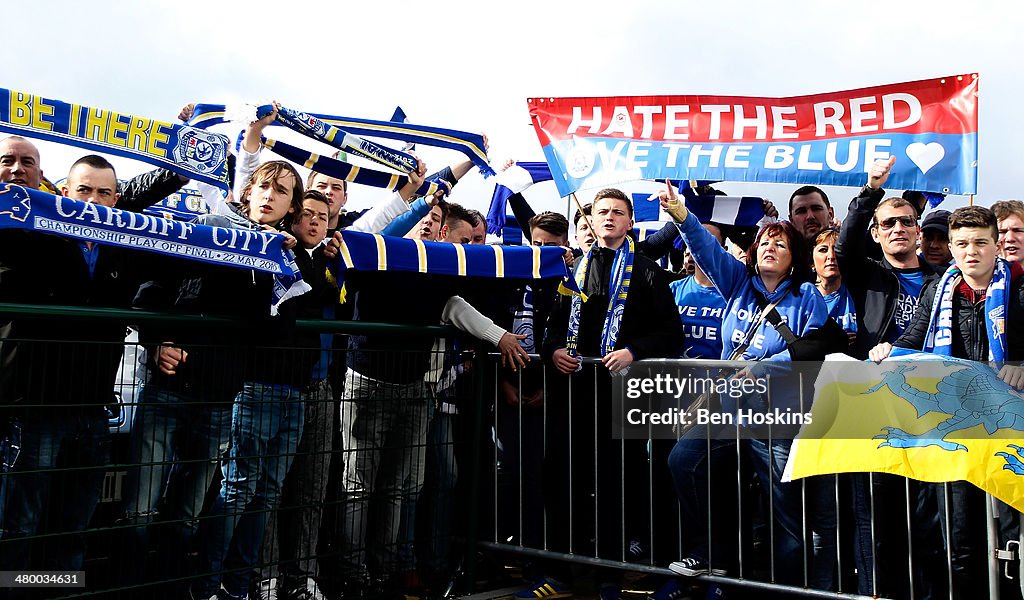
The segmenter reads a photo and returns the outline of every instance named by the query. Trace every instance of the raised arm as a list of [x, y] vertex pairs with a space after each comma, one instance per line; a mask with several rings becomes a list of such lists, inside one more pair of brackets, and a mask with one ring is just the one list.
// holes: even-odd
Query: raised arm
[[381, 232], [382, 235], [401, 237], [416, 225], [416, 223], [426, 215], [431, 209], [433, 204], [428, 203], [426, 199], [421, 197], [412, 202], [409, 206], [409, 210], [398, 216], [385, 227]]
[[532, 243], [531, 231], [528, 224], [531, 218], [536, 215], [536, 211], [530, 207], [521, 193], [515, 193], [507, 199], [508, 205], [511, 209], [523, 233], [525, 239], [528, 243]]
[[234, 187], [233, 191], [236, 201], [241, 199], [241, 191], [259, 165], [259, 156], [262, 149], [262, 136], [264, 131], [277, 117], [279, 105], [274, 101], [272, 112], [261, 118], [250, 123], [245, 129], [236, 162], [236, 170]]
[[127, 182], [122, 189], [120, 198], [116, 206], [117, 208], [134, 212], [140, 212], [165, 198], [178, 190], [190, 180], [161, 167], [154, 170], [138, 175]]
[[726, 251], [722, 246], [687, 209], [684, 202], [679, 199], [671, 183], [666, 180], [666, 189], [659, 192], [662, 206], [675, 221], [680, 224], [683, 241], [690, 250], [694, 260], [711, 281], [722, 296], [727, 299], [732, 297], [737, 287], [749, 277], [746, 266]]
[[896, 157], [890, 157], [889, 161], [876, 161], [870, 171], [868, 183], [850, 203], [847, 215], [843, 222], [835, 248], [836, 257], [841, 271], [848, 284], [857, 284], [870, 274], [864, 267], [869, 261], [866, 245], [867, 233], [876, 208], [884, 196], [884, 186]]

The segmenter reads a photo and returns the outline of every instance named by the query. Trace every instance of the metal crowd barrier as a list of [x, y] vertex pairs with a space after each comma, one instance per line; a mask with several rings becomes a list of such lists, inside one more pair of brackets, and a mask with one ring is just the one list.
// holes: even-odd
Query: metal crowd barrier
[[[205, 526], [213, 530], [219, 518], [209, 514], [219, 492], [230, 441], [234, 438], [232, 397], [216, 402], [190, 388], [165, 397], [154, 396], [151, 366], [146, 363], [147, 348], [138, 342], [138, 329], [159, 326], [164, 332], [214, 326], [227, 332], [253, 326], [240, 320], [138, 311], [0, 304], [0, 326], [10, 317], [22, 321], [60, 319], [70, 323], [109, 320], [127, 327], [118, 377], [107, 403], [82, 407], [69, 400], [27, 408], [0, 397], [0, 452], [8, 463], [0, 474], [0, 524], [28, 478], [44, 477], [59, 483], [79, 475], [98, 482], [95, 511], [84, 530], [70, 530], [58, 514], [81, 508], [70, 501], [79, 490], [54, 486], [49, 492], [49, 513], [41, 518], [38, 530], [24, 537], [0, 530], [1, 569], [13, 579], [19, 569], [34, 573], [18, 580], [41, 584], [40, 570], [69, 568], [60, 562], [67, 547], [84, 547], [84, 563], [71, 569], [83, 572], [72, 588], [53, 580], [45, 588], [4, 586], [12, 582], [0, 579], [0, 597], [187, 598], [187, 585], [210, 573], [199, 568]], [[299, 564], [315, 571], [322, 590], [332, 598], [344, 583], [339, 576], [351, 554], [368, 548], [343, 543], [342, 536], [348, 528], [346, 507], [358, 501], [408, 504], [406, 489], [345, 490], [344, 465], [355, 457], [341, 433], [340, 389], [328, 397], [303, 403], [307, 420], [314, 410], [324, 426], [314, 429], [306, 421], [302, 436], [284, 447], [237, 449], [234, 458], [268, 464], [285, 459], [290, 466], [284, 479], [280, 507], [254, 506], [226, 515], [241, 520], [261, 518], [268, 522], [249, 590], [254, 598], [261, 580], [280, 576]], [[60, 455], [53, 466], [25, 469], [27, 435], [38, 434], [32, 425], [70, 410], [102, 415], [106, 430], [96, 437], [109, 445], [93, 465], [75, 465], [79, 456]], [[25, 376], [30, 382], [74, 377], [97, 367], [96, 357], [113, 342], [47, 340], [52, 354], [77, 372], [55, 372], [44, 364], [32, 364]], [[437, 337], [451, 334], [449, 328], [332, 321], [304, 320], [295, 323], [296, 330], [333, 334]], [[190, 359], [201, 353], [218, 356], [225, 366], [254, 349], [210, 343], [193, 347]], [[387, 548], [415, 569], [415, 558], [407, 555], [416, 535], [405, 522], [395, 521], [386, 525], [402, 532], [397, 544]], [[282, 359], [280, 364], [254, 365], [254, 369], [287, 369], [300, 353], [320, 352], [320, 348], [277, 348], [267, 339], [267, 352]], [[232, 564], [230, 553], [216, 573], [226, 578], [243, 570]], [[404, 360], [404, 352], [378, 353], [376, 360], [385, 365]], [[395, 448], [385, 440], [373, 448], [381, 452], [413, 452], [424, 448]], [[319, 540], [295, 539], [294, 531], [300, 528], [319, 532]], [[281, 532], [289, 533], [301, 551], [285, 552]], [[294, 467], [301, 461], [315, 465], [301, 480]], [[151, 500], [132, 503], [152, 510], [131, 512], [128, 500], [151, 496]], [[7, 338], [0, 343], [27, 346], [40, 340]], [[341, 347], [333, 351], [335, 364], [344, 364], [348, 352]], [[422, 465], [413, 466], [410, 482], [423, 481]], [[344, 368], [330, 373], [331, 384], [344, 381]], [[322, 500], [306, 493], [310, 485], [324, 489]], [[174, 437], [164, 431], [170, 419], [178, 419]], [[256, 404], [271, 407], [279, 401], [258, 397]], [[13, 436], [13, 414], [19, 415], [19, 436]], [[320, 527], [307, 522], [315, 508]], [[251, 423], [257, 429], [268, 423], [262, 416]], [[422, 397], [427, 417], [433, 410], [432, 404]], [[166, 453], [154, 452], [154, 445], [168, 445]], [[207, 382], [213, 385], [218, 375], [214, 367]], [[377, 420], [362, 424], [370, 430], [378, 428]], [[290, 479], [295, 493], [285, 501]], [[132, 456], [150, 457], [134, 462]], [[88, 449], [78, 444], [75, 453]], [[20, 557], [31, 557], [23, 566]]]
[[[771, 592], [783, 597], [848, 598], [907, 597], [954, 598], [953, 579], [949, 502], [952, 484], [925, 484], [891, 475], [847, 474], [814, 477], [780, 485], [776, 477], [756, 486], [739, 442], [729, 451], [740, 467], [716, 472], [707, 460], [707, 513], [699, 520], [686, 520], [669, 484], [668, 453], [676, 439], [608, 439], [612, 411], [610, 385], [616, 385], [598, 359], [584, 359], [581, 372], [569, 378], [549, 366], [513, 373], [493, 363], [487, 379], [494, 409], [490, 426], [495, 441], [490, 459], [494, 469], [487, 483], [492, 504], [482, 547], [514, 557], [530, 570], [564, 582], [559, 573], [572, 577], [566, 563], [586, 567], [652, 575], [654, 583], [679, 576], [666, 567], [686, 555], [682, 540], [685, 528], [710, 527], [713, 508], [732, 502], [732, 529], [707, 532], [710, 547], [731, 537], [724, 573], [712, 573], [684, 581], [698, 581], [752, 593]], [[987, 495], [983, 511], [988, 522], [987, 547], [971, 549], [985, 569], [974, 571], [976, 586], [967, 597], [1021, 598], [1020, 527], [1008, 532], [1022, 517]], [[796, 486], [799, 494], [799, 535], [803, 548], [786, 556], [778, 556], [772, 542], [780, 533], [774, 486]], [[858, 586], [851, 483], [867, 493], [870, 530], [863, 532], [872, 561]], [[825, 565], [815, 563], [815, 547], [823, 545], [814, 530], [816, 513], [824, 508], [836, 514], [836, 526], [826, 528], [836, 552]], [[745, 363], [690, 359], [643, 361], [632, 366], [678, 367], [739, 370]], [[715, 480], [724, 480], [734, 496], [726, 500]], [[610, 502], [600, 496], [610, 492], [619, 496]], [[801, 380], [801, 393], [815, 383]], [[602, 476], [615, 481], [596, 484]]]
[[[683, 536], [720, 518], [713, 510], [724, 509], [729, 518], [707, 536], [709, 553], [725, 546], [724, 572], [694, 578], [701, 584], [716, 584], [752, 595], [835, 598], [952, 596], [952, 557], [948, 510], [921, 536], [919, 503], [924, 489], [944, 498], [955, 492], [947, 485], [926, 487], [906, 479], [863, 475], [869, 506], [869, 549], [895, 537], [903, 545], [873, 563], [859, 587], [850, 524], [852, 476], [823, 477], [825, 494], [816, 493], [805, 479], [789, 485], [799, 488], [798, 535], [803, 548], [780, 557], [773, 546], [783, 533], [778, 526], [774, 476], [762, 486], [755, 483], [741, 442], [720, 453], [739, 467], [719, 471], [707, 466], [708, 488], [704, 493], [708, 512], [699, 519], [685, 520], [666, 464], [676, 439], [616, 439], [608, 373], [597, 360], [585, 359], [582, 373], [570, 378], [541, 365], [536, 354], [527, 369], [511, 373], [478, 348], [476, 354], [446, 363], [446, 377], [433, 387], [429, 435], [418, 449], [381, 445], [382, 452], [422, 451], [426, 458], [411, 474], [424, 488], [373, 494], [343, 489], [343, 466], [354, 457], [341, 426], [337, 392], [324, 402], [333, 435], [311, 445], [237, 456], [327, 462], [323, 501], [305, 498], [277, 507], [276, 521], [317, 510], [320, 514], [319, 541], [312, 550], [286, 556], [263, 547], [253, 579], [275, 576], [304, 561], [318, 563], [320, 588], [330, 597], [343, 590], [352, 552], [369, 549], [343, 544], [342, 533], [353, 526], [346, 509], [354, 502], [380, 499], [402, 506], [401, 514], [383, 525], [396, 531], [397, 541], [382, 554], [397, 558], [400, 574], [434, 578], [426, 584], [438, 598], [511, 585], [505, 566], [520, 563], [529, 572], [554, 575], [568, 565], [629, 574], [622, 583], [645, 586], [676, 574], [665, 567], [684, 557]], [[208, 513], [219, 491], [219, 467], [205, 489], [165, 489], [156, 504], [165, 511], [125, 518], [128, 481], [153, 488], [177, 479], [168, 473], [190, 473], [219, 466], [227, 440], [215, 439], [215, 450], [134, 463], [129, 459], [133, 435], [137, 435], [146, 381], [145, 349], [131, 334], [126, 338], [118, 381], [104, 410], [111, 441], [110, 459], [98, 467], [103, 473], [96, 510], [84, 532], [62, 531], [51, 514], [40, 531], [19, 541], [0, 531], [0, 555], [14, 546], [33, 554], [33, 569], [47, 568], [52, 548], [84, 542], [85, 587], [43, 589], [51, 597], [180, 598], [199, 574], [197, 531], [217, 519]], [[1021, 597], [1020, 528], [1011, 532], [1020, 515], [1006, 512], [990, 500], [986, 504], [988, 546], [983, 549], [989, 597]], [[237, 320], [143, 312], [0, 304], [0, 319], [109, 319], [134, 327], [249, 327]], [[299, 321], [297, 329], [322, 333], [442, 337], [453, 333], [448, 328], [343, 322]], [[814, 554], [816, 527], [833, 538], [837, 554], [824, 565]], [[723, 361], [644, 361], [633, 366], [725, 368]], [[838, 514], [834, 531], [814, 522], [814, 512], [825, 505]], [[90, 468], [57, 466], [36, 474], [69, 476], [89, 474]], [[41, 379], [74, 376], [38, 365], [27, 375]], [[182, 515], [167, 508], [171, 499], [199, 497]], [[6, 468], [0, 476], [0, 497], [14, 477], [26, 474]], [[93, 355], [86, 351], [74, 367], [87, 371]], [[246, 518], [273, 511], [263, 506], [234, 516]], [[0, 419], [6, 420], [12, 406], [0, 397]], [[233, 575], [241, 570], [227, 562], [219, 573]], [[279, 349], [283, 356], [315, 349]], [[380, 360], [401, 360], [401, 353], [391, 353]], [[338, 349], [333, 360], [344, 361], [346, 351]], [[48, 405], [47, 411], [68, 410], [68, 406]], [[818, 584], [821, 574], [832, 583]], [[3, 598], [15, 590], [0, 589]]]

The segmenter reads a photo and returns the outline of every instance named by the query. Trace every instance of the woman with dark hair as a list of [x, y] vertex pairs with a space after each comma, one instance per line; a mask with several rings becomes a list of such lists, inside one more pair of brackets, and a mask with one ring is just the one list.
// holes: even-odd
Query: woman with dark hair
[[[828, 315], [825, 303], [812, 282], [810, 253], [800, 233], [788, 222], [770, 223], [761, 228], [749, 250], [745, 263], [736, 260], [698, 221], [676, 197], [672, 186], [668, 185], [667, 193], [662, 193], [662, 204], [680, 225], [681, 234], [695, 261], [726, 300], [726, 309], [721, 330], [723, 347], [721, 358], [729, 360], [787, 362], [792, 360], [786, 340], [762, 314], [777, 310], [782, 320], [797, 337], [804, 336], [825, 324]], [[803, 524], [801, 517], [801, 483], [781, 483], [781, 477], [788, 457], [791, 439], [744, 439], [740, 442], [748, 455], [758, 480], [771, 502], [774, 547], [773, 578], [779, 582], [802, 585]], [[684, 513], [691, 513], [692, 522], [700, 523], [707, 516], [708, 456], [713, 467], [719, 447], [732, 442], [686, 435], [678, 443], [668, 461]], [[685, 576], [722, 573], [727, 565], [708, 563], [724, 556], [714, 548], [726, 542], [722, 534], [716, 536], [700, 536], [703, 547], [693, 547], [683, 559], [670, 565], [671, 570]], [[755, 394], [738, 401], [722, 393], [723, 403], [742, 403], [742, 408], [758, 410], [800, 405], [796, 389], [772, 383], [767, 395]], [[734, 377], [758, 380], [765, 367], [757, 365], [744, 369]], [[742, 428], [741, 418], [733, 421]], [[731, 436], [734, 440], [737, 432], [733, 427]], [[706, 433], [695, 428], [691, 433]]]

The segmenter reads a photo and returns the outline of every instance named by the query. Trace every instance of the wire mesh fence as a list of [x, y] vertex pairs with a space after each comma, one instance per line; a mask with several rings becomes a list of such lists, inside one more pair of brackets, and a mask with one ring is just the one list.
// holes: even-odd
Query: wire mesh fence
[[[489, 587], [557, 582], [564, 594], [583, 595], [588, 585], [611, 581], [653, 590], [688, 568], [698, 586], [723, 585], [742, 597], [956, 597], [953, 591], [960, 564], [981, 575], [973, 597], [1020, 597], [1015, 548], [997, 555], [1007, 539], [1019, 540], [1018, 516], [983, 496], [967, 520], [950, 510], [955, 494], [979, 497], [957, 483], [933, 485], [887, 475], [849, 474], [782, 483], [787, 441], [709, 435], [696, 429], [663, 440], [651, 435], [632, 439], [618, 431], [612, 389], [617, 383], [597, 361], [585, 360], [582, 373], [566, 378], [535, 357], [528, 368], [512, 372], [478, 347], [464, 352], [436, 342], [431, 353], [391, 351], [352, 355], [345, 335], [450, 337], [448, 328], [301, 320], [287, 346], [274, 331], [238, 336], [250, 323], [167, 314], [3, 305], [0, 314], [74, 328], [76, 323], [105, 324], [125, 339], [89, 339], [82, 335], [3, 338], [0, 357], [21, 356], [3, 363], [0, 409], [3, 469], [0, 475], [0, 572], [34, 575], [0, 592], [3, 597], [207, 598], [212, 597], [398, 597], [404, 594], [449, 597]], [[983, 547], [958, 548], [952, 530], [981, 523]], [[723, 362], [688, 363], [688, 367], [721, 368]], [[44, 576], [53, 573], [74, 574], [75, 581]]]

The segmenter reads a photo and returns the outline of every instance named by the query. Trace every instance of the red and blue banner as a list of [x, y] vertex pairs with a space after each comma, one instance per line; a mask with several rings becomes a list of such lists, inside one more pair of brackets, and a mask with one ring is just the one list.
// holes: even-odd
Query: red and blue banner
[[713, 96], [655, 96], [579, 98], [529, 98], [530, 116], [561, 196], [586, 188], [597, 188], [638, 179], [707, 179], [729, 181], [862, 186], [866, 181], [866, 174], [873, 162], [897, 156], [887, 187], [955, 194], [977, 193], [977, 73], [822, 94], [784, 98]]

